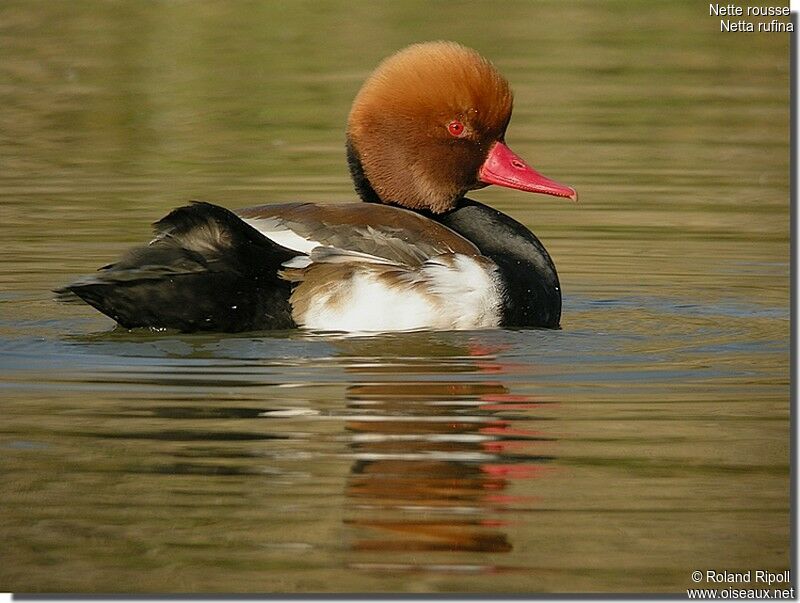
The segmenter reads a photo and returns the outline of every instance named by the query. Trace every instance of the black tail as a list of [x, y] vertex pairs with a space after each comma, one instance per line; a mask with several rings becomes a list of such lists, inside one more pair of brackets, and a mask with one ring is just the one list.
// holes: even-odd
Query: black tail
[[127, 328], [142, 327], [174, 328], [183, 331], [235, 331], [294, 328], [289, 302], [290, 284], [277, 277], [280, 265], [298, 254], [271, 241], [227, 209], [203, 201], [173, 211], [154, 225], [156, 237], [149, 245], [132, 249], [116, 262], [55, 292], [63, 299], [75, 295]]

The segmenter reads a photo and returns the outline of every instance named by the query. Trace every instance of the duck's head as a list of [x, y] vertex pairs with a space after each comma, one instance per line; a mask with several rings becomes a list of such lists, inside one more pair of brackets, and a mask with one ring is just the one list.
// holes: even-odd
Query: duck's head
[[348, 150], [351, 169], [357, 188], [364, 199], [440, 213], [453, 209], [467, 191], [492, 184], [526, 191], [576, 199], [575, 189], [558, 184], [535, 171], [505, 145], [504, 137], [512, 112], [512, 95], [507, 81], [491, 63], [474, 51], [452, 42], [433, 42], [412, 45], [384, 60], [369, 77], [354, 100], [348, 122]]

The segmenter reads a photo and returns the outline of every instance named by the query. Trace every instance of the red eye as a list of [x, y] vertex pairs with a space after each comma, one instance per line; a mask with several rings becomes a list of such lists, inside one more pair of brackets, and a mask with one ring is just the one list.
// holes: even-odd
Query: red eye
[[450, 134], [454, 137], [458, 138], [462, 137], [465, 133], [465, 127], [461, 122], [457, 120], [452, 120], [448, 125], [448, 130]]

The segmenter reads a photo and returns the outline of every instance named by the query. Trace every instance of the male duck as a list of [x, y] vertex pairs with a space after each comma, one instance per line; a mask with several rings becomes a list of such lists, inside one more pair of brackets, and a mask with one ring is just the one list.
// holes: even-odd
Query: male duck
[[491, 184], [574, 199], [576, 192], [537, 173], [503, 143], [512, 110], [512, 95], [507, 82], [480, 54], [452, 42], [415, 44], [386, 59], [369, 77], [355, 99], [348, 121], [347, 152], [356, 190], [364, 202], [332, 205], [297, 203], [251, 207], [233, 212], [202, 201], [177, 209], [155, 224], [156, 238], [146, 246], [132, 249], [119, 261], [58, 291], [66, 297], [75, 295], [126, 327], [175, 328], [184, 331], [238, 331], [300, 327], [323, 331], [385, 331], [427, 329], [471, 329], [504, 326], [559, 327], [562, 298], [556, 270], [544, 246], [527, 228], [505, 214], [464, 197], [468, 191]]

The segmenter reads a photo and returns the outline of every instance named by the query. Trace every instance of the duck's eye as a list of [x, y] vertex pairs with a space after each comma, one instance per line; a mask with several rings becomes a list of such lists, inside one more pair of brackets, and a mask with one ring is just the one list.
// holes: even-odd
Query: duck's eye
[[459, 138], [464, 136], [466, 130], [462, 122], [456, 120], [452, 120], [448, 125], [448, 132], [454, 137]]

